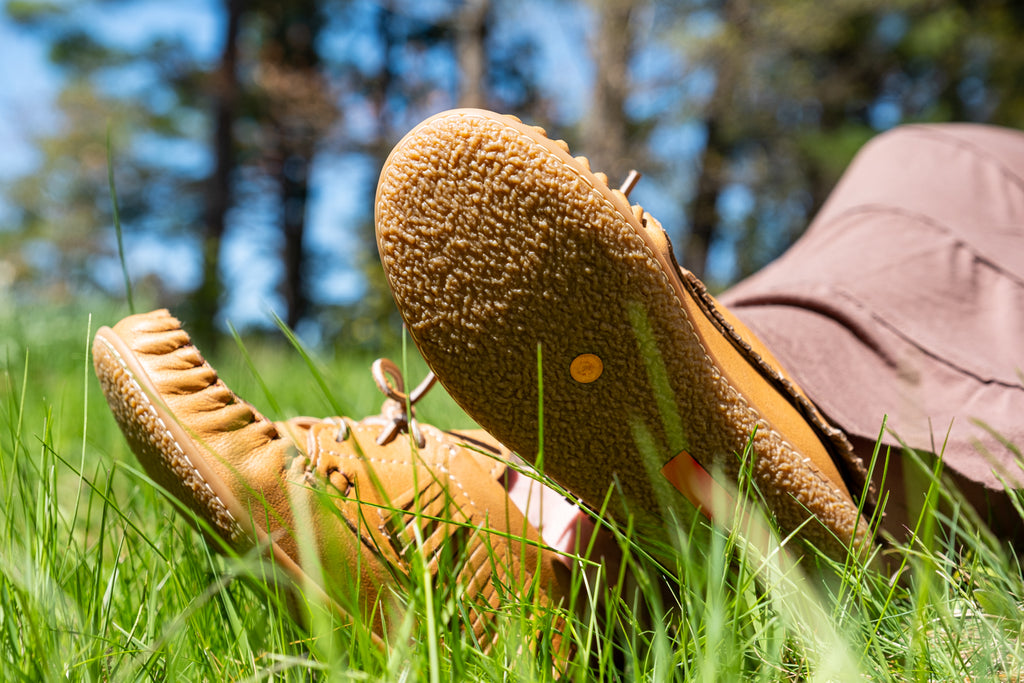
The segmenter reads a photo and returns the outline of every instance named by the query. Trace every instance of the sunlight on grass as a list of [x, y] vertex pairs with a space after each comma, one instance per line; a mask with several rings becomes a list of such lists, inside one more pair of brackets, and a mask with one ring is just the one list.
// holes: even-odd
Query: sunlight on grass
[[[88, 335], [123, 314], [97, 308], [94, 318], [75, 309], [29, 318], [6, 312], [0, 328], [0, 664], [3, 680], [549, 680], [555, 676], [550, 655], [564, 645], [571, 649], [564, 678], [711, 681], [857, 680], [862, 681], [1016, 680], [1020, 669], [1023, 583], [1018, 557], [984, 529], [935, 467], [923, 461], [919, 469], [932, 492], [925, 499], [918, 536], [892, 554], [906, 562], [898, 581], [879, 569], [806, 556], [794, 567], [752, 550], [739, 534], [711, 528], [698, 515], [676, 521], [656, 560], [630, 527], [603, 522], [623, 553], [621, 568], [589, 561], [583, 548], [578, 570], [570, 578], [573, 604], [545, 608], [516, 576], [496, 609], [493, 644], [488, 652], [464, 631], [467, 617], [460, 595], [437, 582], [446, 575], [414, 570], [389, 620], [388, 648], [375, 647], [361, 624], [343, 628], [336, 617], [320, 613], [305, 628], [294, 620], [281, 585], [262, 579], [268, 568], [255, 552], [236, 558], [217, 555], [139, 468], [109, 413], [92, 373]], [[332, 402], [359, 416], [376, 411], [381, 401], [363, 359], [311, 354], [308, 360], [284, 345], [244, 344], [248, 359], [229, 345], [215, 363], [230, 384], [273, 417], [330, 413]], [[424, 422], [472, 424], [441, 395], [418, 412]], [[410, 353], [405, 376], [419, 379], [426, 367]]]

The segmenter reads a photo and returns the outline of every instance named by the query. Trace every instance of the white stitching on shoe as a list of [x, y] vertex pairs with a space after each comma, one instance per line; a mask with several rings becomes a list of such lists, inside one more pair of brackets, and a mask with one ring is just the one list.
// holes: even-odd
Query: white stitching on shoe
[[168, 438], [185, 461], [209, 494], [221, 508], [236, 528], [232, 535], [243, 529], [231, 511], [194, 464], [188, 454], [174, 437], [154, 405], [148, 394], [138, 382], [135, 375], [128, 366], [125, 360], [115, 347], [105, 337], [98, 337], [107, 350], [113, 355], [133, 386], [145, 399], [147, 408], [151, 415], [156, 418], [163, 430], [164, 436]]
[[[399, 466], [412, 464], [408, 460], [395, 458], [383, 458], [366, 455], [361, 456], [357, 453], [336, 451], [331, 448], [323, 448], [338, 458], [384, 465], [395, 465]], [[475, 508], [480, 508], [466, 489], [462, 485], [448, 467], [443, 462], [430, 462], [424, 461], [424, 465], [428, 468], [432, 468], [447, 475], [449, 480], [455, 483], [455, 484], [466, 498]], [[440, 437], [436, 438], [440, 443]]]

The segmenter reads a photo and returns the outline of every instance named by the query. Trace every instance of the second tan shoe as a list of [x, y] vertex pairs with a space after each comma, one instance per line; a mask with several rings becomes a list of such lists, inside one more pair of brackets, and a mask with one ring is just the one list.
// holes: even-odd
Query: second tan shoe
[[190, 509], [231, 548], [241, 552], [257, 546], [308, 596], [318, 597], [383, 636], [410, 572], [423, 567], [434, 574], [433, 585], [456, 604], [456, 613], [468, 615], [468, 626], [485, 647], [495, 636], [491, 621], [503, 594], [537, 589], [542, 604], [555, 605], [562, 597], [554, 574], [559, 557], [542, 546], [539, 535], [510, 502], [500, 481], [508, 454], [487, 437], [472, 442], [492, 451], [488, 455], [463, 447], [467, 440], [423, 424], [415, 427], [420, 444], [411, 443], [408, 435], [394, 433], [394, 416], [378, 416], [362, 420], [301, 418], [274, 424], [227, 388], [167, 310], [126, 317], [114, 327], [99, 329], [93, 347], [95, 369], [110, 407], [131, 448], [152, 478]]
[[513, 118], [479, 110], [457, 110], [435, 115], [411, 131], [394, 149], [380, 174], [375, 215], [379, 251], [393, 294], [414, 342], [449, 393], [484, 428], [527, 460], [542, 457], [545, 471], [596, 509], [612, 490], [612, 510], [621, 514], [627, 507], [657, 528], [680, 492], [708, 512], [716, 470], [735, 483], [748, 442], [753, 450], [752, 478], [783, 529], [801, 534], [838, 558], [848, 545], [865, 539], [867, 526], [854, 499], [864, 485], [864, 470], [842, 433], [830, 426], [753, 334], [714, 301], [700, 282], [676, 264], [668, 240], [656, 220], [607, 184], [606, 176], [591, 171], [586, 158], [570, 156], [567, 145]]

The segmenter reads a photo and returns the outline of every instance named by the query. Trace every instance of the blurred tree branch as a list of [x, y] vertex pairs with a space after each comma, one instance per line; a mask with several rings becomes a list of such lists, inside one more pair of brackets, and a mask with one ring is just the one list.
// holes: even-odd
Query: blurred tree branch
[[[103, 30], [101, 17], [130, 8], [156, 7], [155, 0], [13, 0], [5, 5], [6, 15], [47, 46], [50, 62], [62, 75], [58, 129], [39, 137], [40, 166], [4, 191], [10, 217], [0, 231], [4, 293], [64, 300], [90, 291], [117, 294], [122, 290], [110, 217], [104, 138], [111, 127], [126, 248], [148, 262], [135, 265], [143, 300], [176, 306], [189, 299], [191, 324], [201, 336], [212, 335], [227, 305], [244, 293], [226, 258], [242, 244], [251, 255], [241, 270], [270, 282], [285, 319], [293, 326], [311, 322], [326, 336], [363, 344], [397, 333], [398, 322], [379, 268], [373, 243], [372, 206], [376, 175], [391, 146], [423, 117], [460, 103], [513, 113], [568, 140], [615, 184], [630, 167], [639, 169], [672, 217], [682, 264], [718, 284], [754, 271], [785, 249], [803, 230], [856, 150], [872, 135], [898, 123], [955, 119], [1024, 127], [1024, 9], [1009, 0], [833, 0], [816, 4], [800, 0], [567, 0], [514, 3], [468, 0], [355, 2], [350, 0], [223, 0], [217, 22], [220, 39], [214, 53], [202, 55], [187, 36], [155, 28], [131, 42]], [[333, 225], [328, 243], [311, 234], [310, 209], [316, 195], [345, 197], [345, 224]], [[593, 79], [587, 102], [571, 102], [563, 84], [570, 73]], [[342, 298], [324, 286], [342, 269], [356, 282]], [[343, 186], [317, 185], [317, 171], [344, 168]]]

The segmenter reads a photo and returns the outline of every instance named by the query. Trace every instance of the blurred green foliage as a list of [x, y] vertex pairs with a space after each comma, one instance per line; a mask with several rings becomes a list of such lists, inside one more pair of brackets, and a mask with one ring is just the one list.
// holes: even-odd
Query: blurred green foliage
[[[103, 29], [105, 15], [155, 6], [152, 0], [72, 0], [65, 3], [19, 0], [5, 4], [7, 16], [49, 47], [49, 59], [62, 72], [58, 128], [38, 140], [42, 165], [3, 192], [12, 217], [0, 230], [0, 292], [13, 302], [70, 301], [85, 293], [122, 297], [106, 178], [105, 135], [112, 133], [120, 208], [130, 254], [129, 269], [141, 296], [176, 308], [206, 337], [229, 303], [253, 288], [242, 274], [259, 271], [271, 289], [263, 294], [283, 318], [323, 339], [366, 348], [396, 342], [400, 329], [373, 247], [372, 212], [376, 175], [393, 143], [420, 119], [443, 108], [472, 104], [514, 114], [544, 127], [613, 175], [637, 167], [646, 175], [633, 197], [662, 218], [683, 264], [719, 288], [762, 267], [800, 235], [860, 145], [876, 133], [905, 122], [958, 120], [1024, 127], [1024, 8], [1008, 0], [961, 2], [950, 0], [717, 0], [567, 0], [514, 3], [455, 0], [433, 2], [320, 0], [288, 4], [226, 0], [210, 7], [224, 44], [204, 49], [179, 30], [154, 26], [130, 40]], [[346, 215], [327, 241], [312, 238], [305, 219], [315, 193], [337, 195]], [[223, 260], [227, 242], [249, 249], [240, 275]], [[315, 168], [343, 168], [344, 182], [316, 186]], [[324, 284], [341, 278], [350, 283], [343, 292]]]

